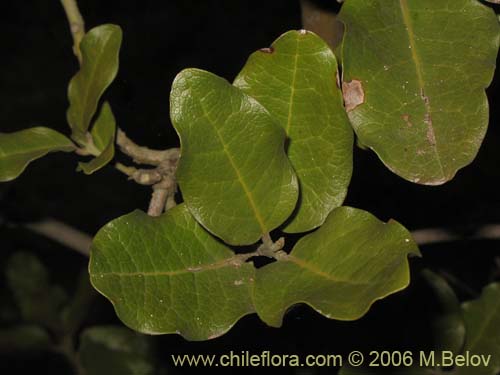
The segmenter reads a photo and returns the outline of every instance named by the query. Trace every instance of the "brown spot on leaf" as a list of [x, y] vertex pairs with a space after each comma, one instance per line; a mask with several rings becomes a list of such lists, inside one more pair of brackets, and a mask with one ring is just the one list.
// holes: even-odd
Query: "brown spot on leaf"
[[353, 80], [349, 82], [343, 82], [342, 85], [343, 96], [345, 105], [346, 111], [349, 112], [355, 109], [359, 105], [364, 103], [365, 99], [364, 91], [362, 85], [361, 81], [357, 80]]
[[405, 122], [408, 127], [412, 127], [413, 125], [410, 120], [410, 115], [408, 114], [403, 114], [401, 117]]
[[273, 47], [268, 47], [270, 48], [262, 48], [259, 50], [260, 52], [272, 54], [274, 51]]
[[432, 146], [434, 146], [436, 145], [436, 141], [435, 134], [432, 127], [432, 122], [428, 123], [430, 124], [427, 131], [427, 138], [429, 142]]
[[340, 85], [340, 80], [339, 73], [337, 70], [336, 75], [336, 84], [339, 89], [341, 88]]
[[424, 122], [427, 126], [427, 133], [426, 135], [427, 139], [431, 145], [431, 146], [435, 146], [436, 144], [436, 140], [431, 114], [431, 110], [429, 97], [425, 94], [424, 89], [421, 89], [420, 96], [424, 103], [426, 109], [426, 113], [424, 115]]

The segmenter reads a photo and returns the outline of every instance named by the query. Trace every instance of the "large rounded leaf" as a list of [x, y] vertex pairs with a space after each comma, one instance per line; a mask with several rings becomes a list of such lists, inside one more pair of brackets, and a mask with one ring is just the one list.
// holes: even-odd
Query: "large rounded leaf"
[[285, 133], [259, 103], [223, 79], [205, 71], [189, 69], [178, 74], [173, 84], [171, 96], [171, 118], [181, 140], [181, 157], [176, 175], [184, 198], [191, 212], [202, 225], [228, 243], [238, 245], [255, 243], [260, 237], [283, 223], [291, 214], [296, 204], [298, 193], [297, 179], [284, 151]]
[[332, 210], [341, 205], [345, 197], [352, 172], [352, 158], [353, 134], [343, 106], [342, 94], [338, 86], [338, 71], [335, 56], [324, 41], [313, 33], [304, 31], [290, 31], [283, 35], [273, 43], [270, 49], [264, 49], [253, 53], [233, 84], [256, 99], [276, 118], [287, 133], [289, 143], [287, 153], [299, 179], [300, 189], [299, 205], [294, 216], [285, 228], [286, 232], [303, 232], [321, 225]]
[[208, 233], [196, 222], [184, 205], [179, 205], [160, 217], [150, 217], [139, 210], [110, 222], [98, 232], [93, 243], [89, 270], [93, 286], [112, 302], [120, 319], [131, 328], [148, 334], [178, 333], [191, 340], [204, 340], [222, 335], [241, 317], [254, 311], [251, 295], [253, 283], [254, 268], [252, 264], [244, 263], [227, 248]]
[[261, 268], [257, 271], [255, 298], [256, 311], [267, 324], [278, 327], [282, 324], [283, 315], [290, 306], [299, 303], [306, 303], [326, 317], [342, 320], [355, 320], [365, 314], [373, 302], [405, 288], [409, 282], [409, 269], [407, 257], [410, 253], [419, 254], [418, 248], [405, 228], [395, 221], [383, 223], [367, 212], [348, 207], [341, 207], [333, 210], [322, 227], [315, 232], [304, 237], [297, 243], [290, 255], [286, 256], [280, 261]]
[[488, 126], [488, 103], [484, 91], [493, 77], [500, 36], [499, 23], [493, 11], [476, 0], [348, 0], [343, 6], [340, 17], [347, 26], [343, 44], [343, 86], [348, 114], [361, 143], [373, 149], [388, 168], [407, 180], [422, 184], [437, 185], [452, 179], [457, 171], [471, 162], [477, 153]]
[[0, 182], [13, 180], [19, 176], [25, 169], [30, 162], [39, 158], [50, 152], [59, 151], [66, 151], [64, 152], [74, 151], [76, 147], [68, 138], [54, 130], [44, 127], [35, 127], [12, 133], [0, 133]]

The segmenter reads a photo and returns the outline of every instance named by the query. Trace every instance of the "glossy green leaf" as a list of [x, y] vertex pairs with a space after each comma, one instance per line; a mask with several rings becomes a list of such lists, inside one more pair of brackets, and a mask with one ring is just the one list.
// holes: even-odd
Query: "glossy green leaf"
[[493, 10], [475, 0], [349, 0], [343, 6], [339, 17], [347, 25], [343, 45], [343, 88], [348, 114], [357, 135], [362, 143], [375, 151], [387, 167], [400, 176], [415, 183], [437, 185], [452, 179], [458, 170], [471, 162], [477, 153], [485, 134], [488, 123], [488, 103], [484, 90], [492, 80], [500, 38], [500, 27]]
[[94, 145], [100, 154], [89, 162], [79, 162], [79, 169], [83, 170], [85, 174], [89, 175], [100, 169], [109, 163], [113, 159], [115, 151], [115, 146], [114, 146], [116, 130], [116, 122], [110, 106], [108, 102], [105, 102], [102, 107], [101, 111], [91, 131], [92, 138]]
[[290, 255], [279, 261], [258, 269], [255, 288], [255, 309], [263, 321], [272, 326], [281, 327], [283, 316], [287, 309], [294, 304], [306, 303], [326, 317], [341, 320], [355, 320], [364, 315], [375, 301], [405, 288], [409, 283], [409, 268], [407, 258], [409, 254], [419, 254], [418, 248], [405, 228], [395, 221], [383, 223], [367, 212], [349, 207], [341, 207], [333, 210], [323, 225], [317, 231], [302, 238], [295, 246]]
[[286, 232], [304, 232], [315, 228], [323, 223], [330, 212], [343, 203], [352, 172], [352, 158], [353, 136], [351, 127], [343, 106], [342, 94], [338, 86], [338, 72], [336, 58], [325, 42], [313, 33], [304, 31], [290, 31], [283, 35], [273, 43], [270, 49], [264, 49], [253, 53], [233, 84], [260, 102], [278, 121], [288, 135], [287, 153], [299, 179], [300, 191], [299, 203], [294, 216], [285, 228]]
[[178, 75], [173, 84], [171, 96], [171, 118], [181, 140], [181, 156], [176, 175], [184, 198], [191, 212], [204, 227], [230, 244], [242, 245], [255, 243], [262, 236], [283, 223], [291, 214], [296, 204], [298, 193], [297, 179], [284, 151], [285, 132], [258, 102], [221, 78], [202, 70], [188, 69]]
[[25, 169], [30, 162], [43, 156], [50, 152], [59, 151], [64, 151], [69, 152], [75, 150], [75, 145], [67, 138], [63, 135], [51, 129], [43, 127], [32, 128], [12, 133], [0, 133], [0, 182], [13, 180], [19, 176]]
[[91, 121], [96, 111], [99, 100], [103, 93], [114, 79], [118, 71], [119, 57], [119, 51], [122, 39], [122, 32], [119, 26], [108, 24], [96, 27], [89, 31], [83, 39], [80, 45], [80, 49], [82, 53], [82, 62], [80, 70], [71, 80], [68, 89], [68, 96], [70, 104], [67, 114], [67, 120], [73, 132], [73, 138], [80, 143], [85, 144], [86, 140], [85, 135], [91, 123]]
[[32, 322], [41, 324], [57, 332], [60, 328], [60, 323], [59, 314], [67, 300], [67, 297], [63, 289], [56, 285], [51, 284], [49, 278], [48, 273], [44, 265], [39, 261], [37, 257], [29, 253], [19, 252], [10, 257], [7, 265], [6, 274], [6, 279], [9, 287], [21, 312], [23, 319], [28, 322]]
[[191, 215], [183, 203], [157, 218], [150, 217], [139, 210], [111, 222], [99, 231], [93, 242], [90, 264], [91, 284], [112, 302], [120, 319], [131, 328], [148, 334], [178, 333], [190, 340], [204, 340], [224, 334], [239, 318], [254, 311], [251, 296], [254, 273], [253, 264], [241, 263], [240, 258], [202, 228]]
[[80, 336], [79, 358], [82, 366], [88, 374], [95, 375], [107, 375], [111, 374], [130, 375], [152, 375], [156, 374], [153, 346], [150, 337], [136, 333], [124, 327], [114, 326], [99, 326], [86, 329]]
[[464, 303], [463, 308], [466, 326], [466, 340], [464, 352], [469, 352], [476, 355], [491, 356], [487, 366], [471, 366], [458, 368], [457, 374], [464, 375], [495, 375], [500, 373], [500, 283], [493, 283], [485, 288], [480, 298], [474, 301]]

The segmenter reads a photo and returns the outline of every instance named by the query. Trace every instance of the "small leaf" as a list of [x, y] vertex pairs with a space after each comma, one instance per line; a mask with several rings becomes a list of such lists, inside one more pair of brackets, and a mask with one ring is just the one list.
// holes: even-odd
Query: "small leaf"
[[138, 334], [124, 327], [112, 326], [98, 326], [86, 329], [80, 336], [80, 341], [79, 356], [82, 366], [88, 374], [97, 375], [119, 374], [122, 375], [152, 375], [156, 373], [155, 364], [152, 345], [150, 337]]
[[112, 302], [120, 319], [128, 326], [141, 332], [151, 334], [178, 333], [190, 340], [205, 340], [222, 335], [241, 317], [254, 311], [251, 296], [253, 284], [254, 266], [248, 263], [241, 264], [239, 258], [202, 228], [191, 215], [183, 203], [158, 218], [150, 217], [138, 210], [113, 221], [100, 230], [93, 242], [89, 269], [93, 286]]
[[45, 350], [49, 350], [52, 345], [51, 339], [47, 331], [41, 327], [36, 325], [18, 325], [20, 326], [9, 327], [0, 329], [0, 352], [5, 353], [11, 351], [22, 351]]
[[243, 245], [255, 243], [258, 239], [284, 222], [291, 214], [296, 204], [298, 193], [297, 179], [284, 151], [285, 132], [277, 125], [265, 109], [256, 101], [223, 79], [205, 71], [189, 69], [178, 74], [173, 84], [171, 96], [171, 115], [173, 124], [179, 134], [181, 142], [181, 156], [176, 174], [184, 198], [191, 212], [204, 227], [230, 244]]
[[431, 311], [430, 322], [431, 327], [430, 334], [434, 337], [433, 348], [437, 355], [444, 351], [451, 351], [455, 354], [460, 354], [465, 340], [465, 325], [463, 316], [459, 302], [453, 290], [443, 278], [429, 270], [424, 270], [421, 274], [430, 290], [428, 301], [432, 304], [426, 308]]
[[343, 320], [354, 320], [363, 316], [374, 302], [407, 287], [410, 278], [407, 256], [411, 254], [419, 254], [418, 248], [405, 228], [395, 221], [383, 223], [367, 212], [349, 207], [341, 207], [333, 210], [324, 224], [317, 231], [302, 238], [295, 246], [291, 253], [282, 260], [258, 269], [255, 290], [255, 304], [257, 312], [263, 321], [272, 326], [279, 327], [287, 309], [294, 304], [306, 303], [328, 318]]
[[118, 70], [118, 65], [119, 51], [122, 39], [122, 32], [119, 26], [108, 24], [96, 27], [89, 31], [82, 40], [80, 47], [82, 54], [82, 62], [80, 70], [71, 80], [68, 89], [68, 96], [70, 104], [67, 114], [68, 122], [73, 132], [72, 137], [77, 141], [83, 144], [86, 142], [85, 134], [97, 109], [98, 102], [102, 94], [115, 78]]
[[97, 150], [101, 152], [97, 157], [88, 162], [79, 162], [79, 169], [83, 170], [85, 174], [90, 175], [106, 165], [113, 159], [115, 151], [115, 145], [114, 147], [116, 128], [116, 122], [110, 106], [108, 102], [105, 102], [102, 107], [101, 111], [91, 131], [92, 139]]
[[90, 283], [87, 267], [81, 270], [75, 292], [71, 299], [63, 310], [61, 315], [62, 319], [62, 324], [65, 334], [68, 335], [75, 334], [87, 317], [92, 303], [97, 295], [97, 293]]
[[67, 299], [65, 292], [58, 286], [54, 286], [50, 284], [47, 271], [44, 265], [39, 261], [37, 257], [29, 253], [19, 252], [11, 256], [8, 262], [6, 273], [6, 278], [10, 289], [22, 314], [23, 318], [28, 322], [39, 323], [52, 330], [59, 331], [60, 327], [60, 323], [59, 314]]
[[9, 181], [18, 177], [25, 169], [30, 162], [43, 156], [50, 152], [59, 151], [71, 152], [75, 150], [75, 145], [67, 138], [63, 135], [51, 129], [43, 127], [32, 128], [12, 133], [0, 133], [0, 182]]
[[388, 168], [405, 179], [419, 184], [438, 185], [452, 179], [458, 170], [472, 162], [477, 153], [485, 134], [488, 123], [488, 103], [484, 90], [491, 82], [495, 67], [500, 37], [500, 29], [494, 11], [475, 0], [349, 0], [343, 6], [339, 17], [347, 25], [342, 50], [344, 96], [349, 117], [361, 143], [373, 149]]
[[299, 205], [292, 219], [284, 229], [288, 232], [304, 232], [315, 228], [322, 224], [330, 212], [343, 203], [352, 172], [352, 158], [353, 134], [343, 106], [342, 94], [338, 86], [338, 71], [336, 58], [325, 42], [313, 33], [302, 31], [291, 31], [284, 34], [273, 43], [271, 48], [258, 51], [252, 55], [233, 84], [259, 101], [286, 131], [289, 143], [287, 153], [299, 179], [300, 189]]
[[462, 375], [497, 375], [500, 371], [500, 283], [494, 283], [487, 286], [484, 290], [480, 298], [474, 301], [464, 303], [463, 308], [466, 326], [466, 339], [464, 352], [468, 352], [472, 355], [479, 355], [485, 357], [491, 356], [487, 366], [473, 366], [457, 368], [457, 374]]

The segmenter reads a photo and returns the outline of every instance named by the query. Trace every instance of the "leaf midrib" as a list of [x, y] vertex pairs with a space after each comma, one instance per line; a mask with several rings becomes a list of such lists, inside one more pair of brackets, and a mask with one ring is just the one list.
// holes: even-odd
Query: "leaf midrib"
[[311, 272], [314, 274], [326, 279], [335, 283], [343, 283], [353, 285], [367, 285], [370, 283], [356, 282], [352, 280], [344, 280], [335, 278], [331, 275], [321, 270], [314, 265], [307, 261], [289, 254], [286, 258], [286, 260], [290, 261], [299, 267]]
[[246, 196], [251, 208], [254, 213], [256, 219], [261, 230], [262, 235], [268, 231], [266, 227], [265, 223], [258, 209], [251, 191], [247, 185], [236, 164], [231, 154], [227, 148], [226, 143], [220, 133], [219, 130], [210, 117], [208, 112], [200, 101], [200, 106], [204, 116], [207, 120], [214, 130], [219, 140], [223, 147], [223, 150], [229, 161], [231, 166], [236, 174], [237, 179], [241, 186]]
[[[90, 88], [95, 86], [94, 80], [92, 79], [87, 80], [82, 78], [84, 82], [89, 82], [85, 87], [84, 97], [82, 101], [82, 107], [84, 110], [82, 111], [80, 120], [83, 122], [79, 125], [86, 125], [82, 127], [87, 129], [90, 125], [91, 117], [85, 120], [86, 115], [88, 111], [88, 107]], [[98, 65], [99, 65], [104, 54], [102, 51], [106, 51], [106, 48], [101, 48], [101, 52], [98, 55], [96, 61], [95, 59], [95, 64], [91, 65], [89, 76], [94, 78]], [[108, 35], [102, 45], [106, 47], [113, 33], [108, 33]], [[86, 120], [88, 120], [88, 124], [84, 124]], [[83, 69], [82, 74], [83, 76]], [[106, 87], [106, 85], [103, 86]]]
[[298, 57], [299, 42], [299, 38], [296, 38], [296, 48], [294, 56], [294, 63], [290, 94], [289, 103], [289, 107], [287, 120], [286, 131], [287, 136], [289, 136], [290, 132], [291, 122], [292, 122], [294, 102], [295, 92], [295, 88], [297, 75]]
[[[403, 23], [405, 24], [411, 49], [412, 59], [415, 65], [416, 73], [421, 96], [424, 101], [425, 112], [431, 117], [432, 109], [428, 98], [426, 103], [423, 97], [426, 95], [422, 64], [419, 56], [417, 52], [415, 39], [413, 27], [407, 2], [407, 0], [399, 0], [401, 10], [403, 18]], [[446, 177], [440, 156], [438, 152], [436, 143], [430, 145], [433, 150], [443, 180]], [[432, 137], [436, 140], [433, 124], [426, 124], [432, 133]]]
[[224, 259], [214, 263], [202, 265], [196, 265], [182, 269], [169, 271], [152, 271], [142, 272], [138, 271], [134, 272], [115, 272], [113, 271], [101, 273], [93, 273], [92, 277], [111, 276], [127, 277], [142, 276], [146, 277], [165, 276], [172, 277], [186, 274], [206, 272], [228, 267], [238, 268], [236, 262], [240, 261], [240, 258], [236, 256]]

